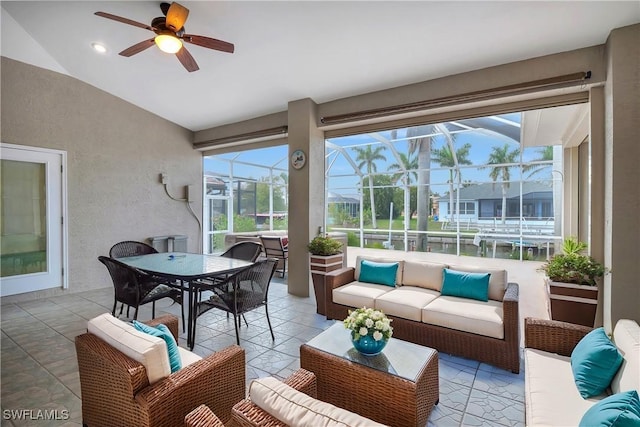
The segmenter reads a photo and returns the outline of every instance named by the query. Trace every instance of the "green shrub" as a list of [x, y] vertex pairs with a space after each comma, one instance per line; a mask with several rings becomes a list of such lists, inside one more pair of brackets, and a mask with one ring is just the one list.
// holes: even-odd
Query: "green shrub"
[[338, 254], [342, 252], [342, 243], [338, 241], [327, 236], [318, 235], [307, 246], [309, 252], [314, 255], [318, 255], [325, 256]]
[[607, 270], [604, 266], [591, 257], [581, 253], [587, 246], [586, 244], [578, 241], [575, 238], [571, 237], [564, 240], [563, 245], [563, 253], [555, 255], [540, 268], [552, 281], [594, 286], [597, 284], [596, 279], [603, 277]]

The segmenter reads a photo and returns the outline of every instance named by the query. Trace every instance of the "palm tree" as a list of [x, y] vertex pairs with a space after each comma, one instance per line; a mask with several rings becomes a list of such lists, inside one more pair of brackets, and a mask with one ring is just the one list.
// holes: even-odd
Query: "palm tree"
[[498, 166], [492, 167], [489, 175], [494, 182], [494, 188], [496, 183], [500, 178], [502, 191], [502, 207], [501, 220], [502, 224], [506, 224], [506, 202], [507, 190], [510, 185], [510, 167], [508, 164], [513, 163], [518, 160], [519, 154], [519, 149], [510, 150], [509, 144], [508, 143], [501, 147], [493, 147], [488, 159], [487, 164], [493, 164]]
[[449, 171], [449, 195], [450, 199], [449, 206], [450, 219], [453, 220], [454, 204], [454, 182], [460, 181], [461, 176], [461, 172], [457, 165], [469, 165], [473, 163], [468, 158], [471, 145], [472, 144], [466, 143], [461, 147], [453, 152], [451, 146], [455, 147], [456, 136], [455, 133], [452, 137], [451, 145], [447, 144], [443, 145], [443, 148], [432, 150], [432, 154], [433, 160], [441, 166], [450, 168]]
[[[543, 161], [547, 162], [549, 161], [553, 161], [553, 146], [547, 146], [537, 149], [538, 157], [532, 160], [532, 162], [539, 162]], [[552, 166], [549, 164], [533, 164], [531, 165], [527, 165], [523, 167], [523, 171], [526, 172], [532, 171], [526, 178], [528, 179], [537, 174]]]
[[388, 170], [398, 170], [399, 172], [393, 175], [392, 179], [395, 184], [401, 183], [404, 194], [404, 211], [405, 219], [409, 221], [413, 214], [413, 204], [411, 200], [411, 191], [410, 186], [412, 182], [412, 177], [417, 181], [418, 174], [416, 171], [418, 167], [417, 157], [411, 153], [407, 154], [403, 153], [397, 153], [399, 161], [399, 163], [391, 164], [388, 168]]
[[[423, 125], [407, 128], [407, 137], [409, 140], [409, 153], [417, 153], [418, 169], [418, 174], [417, 209], [417, 231], [428, 231], [429, 204], [430, 186], [431, 142], [437, 132], [435, 125]], [[416, 251], [426, 251], [428, 239], [426, 234], [420, 233], [417, 238], [416, 247]]]
[[388, 170], [397, 170], [402, 172], [395, 173], [392, 179], [396, 182], [402, 182], [403, 186], [407, 186], [412, 183], [411, 176], [413, 176], [416, 180], [418, 175], [415, 170], [418, 168], [418, 164], [417, 157], [412, 153], [407, 154], [403, 153], [398, 153], [399, 158], [400, 162], [389, 165]]
[[375, 163], [378, 160], [386, 160], [386, 157], [379, 153], [384, 150], [384, 146], [379, 146], [373, 149], [371, 145], [368, 145], [362, 148], [360, 147], [353, 147], [357, 154], [356, 161], [359, 161], [358, 168], [362, 169], [366, 166], [369, 184], [370, 199], [372, 218], [372, 226], [375, 230], [377, 227], [373, 188], [373, 179], [372, 174], [377, 171], [377, 167]]

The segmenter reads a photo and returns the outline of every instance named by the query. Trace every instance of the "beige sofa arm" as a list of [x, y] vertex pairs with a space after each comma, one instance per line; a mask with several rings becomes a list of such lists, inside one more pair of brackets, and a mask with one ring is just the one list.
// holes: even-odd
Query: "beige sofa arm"
[[243, 399], [246, 391], [245, 372], [245, 352], [241, 347], [234, 345], [226, 348], [179, 370], [168, 377], [144, 389], [136, 396], [136, 400], [141, 407], [146, 408], [150, 418], [149, 425], [181, 425], [184, 421], [184, 416], [194, 408], [194, 404], [205, 404], [225, 423], [231, 419], [231, 409], [235, 403]]
[[588, 333], [593, 329], [589, 327], [559, 321], [531, 318], [525, 318], [525, 348], [531, 348], [545, 351], [565, 356], [570, 356], [576, 344]]

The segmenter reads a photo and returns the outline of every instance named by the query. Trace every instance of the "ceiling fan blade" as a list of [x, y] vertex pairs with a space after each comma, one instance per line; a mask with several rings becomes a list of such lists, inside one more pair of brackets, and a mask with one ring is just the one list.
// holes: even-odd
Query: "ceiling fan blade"
[[192, 56], [187, 50], [185, 46], [181, 46], [183, 47], [175, 54], [181, 63], [187, 71], [191, 72], [199, 70], [199, 67], [196, 62]]
[[220, 40], [198, 35], [185, 34], [181, 37], [184, 41], [190, 43], [207, 48], [221, 51], [230, 53], [234, 53], [234, 45], [230, 43]]
[[152, 39], [146, 40], [136, 44], [126, 49], [118, 54], [122, 56], [129, 57], [141, 52], [142, 51], [147, 49], [155, 44], [153, 37]]
[[130, 25], [146, 29], [151, 31], [155, 31], [151, 26], [136, 21], [130, 20], [130, 19], [99, 11], [100, 12], [95, 12], [95, 15], [105, 18], [113, 20]]
[[173, 2], [170, 6], [167, 12], [166, 17], [166, 26], [173, 31], [176, 32], [183, 28], [189, 14], [189, 10], [181, 5], [175, 2]]

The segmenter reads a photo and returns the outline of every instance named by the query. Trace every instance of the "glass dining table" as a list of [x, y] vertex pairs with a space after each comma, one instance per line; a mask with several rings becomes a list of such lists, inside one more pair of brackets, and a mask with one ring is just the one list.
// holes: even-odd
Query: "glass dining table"
[[198, 295], [197, 287], [192, 285], [196, 280], [204, 278], [232, 274], [254, 264], [252, 262], [213, 255], [189, 253], [173, 252], [169, 253], [158, 253], [119, 258], [118, 260], [129, 266], [153, 275], [173, 280], [179, 281], [179, 287], [182, 291], [186, 291], [188, 295], [187, 344], [190, 351], [194, 348], [195, 334], [194, 324], [197, 314]]

